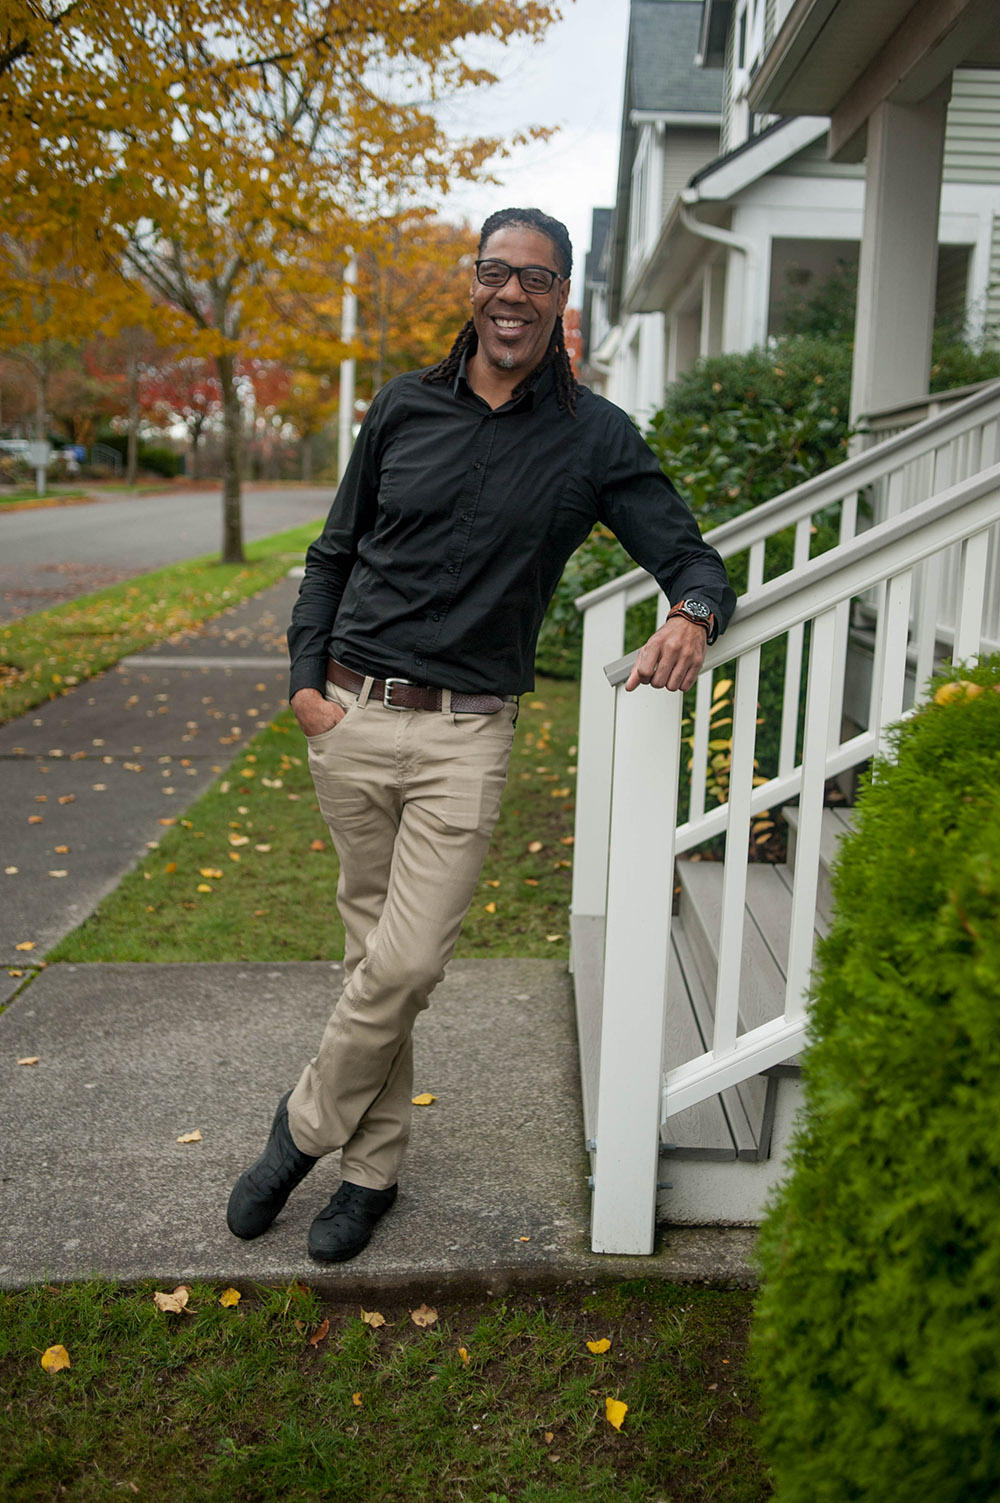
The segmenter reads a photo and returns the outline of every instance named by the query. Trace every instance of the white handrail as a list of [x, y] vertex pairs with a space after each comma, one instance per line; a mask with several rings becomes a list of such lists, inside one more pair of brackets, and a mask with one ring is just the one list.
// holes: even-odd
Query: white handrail
[[[1000, 379], [989, 384], [947, 410], [908, 429], [716, 527], [705, 534], [705, 540], [727, 558], [885, 478], [886, 474], [964, 435], [971, 425], [969, 419], [1000, 417]], [[577, 598], [576, 608], [584, 613], [603, 600], [624, 591], [630, 605], [654, 594], [658, 585], [646, 571], [638, 567]]]

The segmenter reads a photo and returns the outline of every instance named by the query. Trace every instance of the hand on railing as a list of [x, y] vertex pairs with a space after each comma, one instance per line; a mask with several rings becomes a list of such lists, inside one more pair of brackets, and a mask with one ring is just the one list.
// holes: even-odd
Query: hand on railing
[[649, 684], [656, 688], [685, 691], [693, 686], [701, 670], [707, 647], [707, 636], [703, 626], [681, 617], [673, 617], [651, 636], [640, 650], [625, 685], [626, 691], [632, 691], [641, 684]]

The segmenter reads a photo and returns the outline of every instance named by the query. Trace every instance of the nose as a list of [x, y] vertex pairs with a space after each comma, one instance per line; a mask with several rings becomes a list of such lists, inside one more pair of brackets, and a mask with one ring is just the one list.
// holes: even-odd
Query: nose
[[516, 273], [512, 273], [508, 280], [502, 287], [495, 289], [495, 295], [513, 303], [522, 303], [526, 301], [527, 295], [522, 288]]

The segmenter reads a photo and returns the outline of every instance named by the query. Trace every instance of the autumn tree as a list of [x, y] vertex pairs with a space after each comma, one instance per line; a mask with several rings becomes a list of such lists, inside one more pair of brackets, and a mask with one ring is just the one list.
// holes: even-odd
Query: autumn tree
[[[306, 305], [331, 329], [328, 268], [359, 236], [359, 228], [386, 194], [401, 205], [479, 174], [489, 158], [514, 143], [497, 139], [451, 140], [434, 117], [434, 99], [494, 79], [465, 60], [466, 44], [486, 38], [500, 45], [517, 36], [538, 38], [555, 11], [538, 0], [384, 0], [233, 0], [225, 9], [206, 0], [81, 0], [58, 19], [35, 0], [10, 0], [8, 26], [27, 40], [0, 82], [0, 107], [11, 129], [0, 167], [0, 196], [16, 200], [37, 227], [68, 223], [81, 256], [117, 259], [124, 273], [182, 316], [188, 327], [187, 352], [214, 359], [222, 396], [224, 432], [223, 559], [241, 560], [239, 357], [283, 358], [296, 317]], [[329, 336], [329, 362], [340, 353]]]
[[219, 420], [222, 408], [221, 390], [213, 361], [195, 356], [177, 355], [149, 363], [143, 370], [140, 378], [139, 399], [140, 408], [146, 418], [161, 428], [181, 423], [186, 430], [189, 448], [188, 474], [195, 480], [200, 476], [201, 439], [206, 430]]

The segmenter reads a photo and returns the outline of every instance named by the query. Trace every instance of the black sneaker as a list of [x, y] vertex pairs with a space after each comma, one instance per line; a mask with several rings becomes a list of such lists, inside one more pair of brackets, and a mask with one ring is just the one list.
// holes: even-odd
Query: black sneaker
[[385, 1190], [376, 1190], [343, 1181], [328, 1205], [313, 1221], [308, 1237], [308, 1251], [313, 1258], [328, 1262], [345, 1261], [357, 1255], [367, 1244], [378, 1220], [394, 1204], [399, 1186], [394, 1185]]
[[290, 1194], [317, 1162], [316, 1158], [301, 1152], [294, 1143], [288, 1125], [287, 1105], [291, 1090], [280, 1100], [273, 1122], [269, 1139], [263, 1154], [237, 1181], [230, 1196], [227, 1212], [227, 1224], [232, 1233], [244, 1239], [254, 1239], [267, 1229], [281, 1210]]

